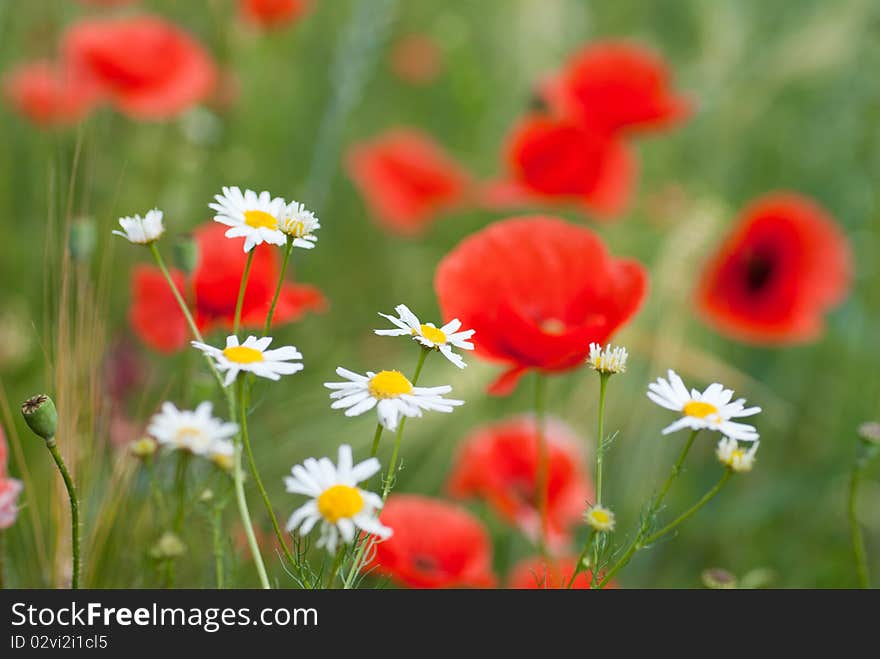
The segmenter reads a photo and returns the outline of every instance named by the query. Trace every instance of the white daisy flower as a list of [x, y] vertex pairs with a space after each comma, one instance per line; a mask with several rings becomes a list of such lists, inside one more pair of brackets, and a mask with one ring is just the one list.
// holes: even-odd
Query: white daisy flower
[[160, 411], [153, 416], [146, 431], [161, 445], [203, 456], [210, 457], [216, 451], [223, 451], [227, 445], [232, 446], [230, 439], [238, 433], [238, 425], [212, 417], [212, 403], [202, 402], [194, 411], [180, 410], [171, 402], [164, 402]]
[[316, 230], [321, 228], [318, 218], [301, 203], [294, 201], [285, 207], [279, 226], [281, 230], [293, 240], [293, 246], [308, 249], [314, 248], [317, 238], [314, 234]]
[[330, 553], [335, 552], [340, 535], [347, 545], [353, 542], [359, 529], [384, 540], [391, 536], [392, 530], [379, 522], [377, 513], [384, 503], [377, 494], [358, 488], [356, 484], [371, 477], [379, 471], [381, 463], [374, 457], [353, 466], [352, 451], [350, 445], [341, 445], [338, 452], [338, 465], [334, 466], [330, 459], [325, 457], [318, 460], [311, 458], [292, 468], [292, 476], [284, 477], [287, 492], [307, 495], [312, 498], [292, 514], [286, 527], [289, 532], [296, 530], [302, 536], [307, 535], [320, 520], [322, 524], [318, 547], [326, 547]]
[[597, 504], [588, 508], [584, 515], [584, 519], [591, 528], [598, 532], [608, 532], [614, 530], [615, 520], [614, 513], [609, 509], [603, 506]]
[[214, 443], [207, 456], [216, 466], [224, 471], [231, 472], [235, 463], [235, 445], [230, 441], [226, 440], [222, 440]]
[[396, 329], [373, 330], [377, 335], [386, 336], [410, 336], [427, 348], [437, 350], [456, 366], [462, 369], [467, 365], [460, 356], [452, 351], [453, 347], [465, 350], [474, 350], [474, 344], [468, 340], [475, 334], [475, 330], [458, 331], [462, 323], [456, 318], [439, 328], [432, 323], [422, 324], [407, 306], [401, 304], [395, 307], [398, 317], [381, 313], [378, 314], [387, 319], [396, 326]]
[[707, 429], [719, 432], [729, 437], [742, 441], [756, 441], [759, 436], [755, 428], [750, 425], [731, 421], [731, 419], [755, 415], [761, 411], [760, 407], [745, 408], [745, 399], [740, 398], [732, 402], [734, 391], [714, 382], [702, 392], [692, 389], [689, 393], [680, 377], [671, 368], [668, 372], [668, 380], [661, 378], [649, 385], [648, 397], [654, 402], [664, 408], [681, 413], [683, 417], [665, 428], [662, 434], [668, 434], [684, 428], [695, 430]]
[[608, 343], [603, 350], [602, 345], [594, 342], [590, 344], [590, 351], [587, 363], [593, 370], [606, 375], [621, 373], [626, 372], [626, 365], [628, 357], [628, 353], [625, 347], [615, 347]]
[[719, 461], [734, 472], [747, 472], [751, 470], [755, 461], [755, 455], [761, 442], [755, 441], [747, 451], [740, 448], [737, 440], [729, 437], [723, 437], [719, 442], [716, 451], [716, 455]]
[[241, 345], [235, 335], [229, 335], [226, 340], [226, 346], [223, 350], [195, 340], [191, 342], [193, 346], [214, 358], [218, 370], [227, 374], [223, 386], [229, 386], [242, 371], [254, 373], [255, 375], [277, 381], [281, 376], [295, 373], [303, 369], [303, 364], [291, 362], [295, 360], [302, 359], [303, 355], [293, 346], [286, 346], [271, 350], [267, 350], [273, 339], [269, 337], [257, 338], [251, 334]]
[[214, 218], [215, 221], [230, 227], [225, 234], [226, 238], [245, 237], [244, 252], [248, 252], [264, 242], [277, 245], [284, 245], [286, 241], [285, 235], [280, 229], [280, 223], [286, 211], [286, 204], [284, 199], [278, 197], [272, 198], [268, 191], [263, 191], [258, 194], [248, 189], [243, 194], [238, 187], [223, 187], [221, 195], [215, 195], [216, 203], [210, 203], [209, 207], [217, 213]]
[[165, 230], [163, 222], [163, 211], [155, 208], [147, 212], [144, 217], [138, 215], [122, 217], [118, 219], [123, 231], [113, 230], [112, 234], [121, 236], [132, 243], [146, 245], [159, 239], [163, 234]]
[[450, 413], [455, 406], [463, 405], [465, 401], [442, 398], [453, 389], [448, 385], [433, 387], [415, 387], [400, 371], [367, 372], [365, 376], [340, 367], [335, 372], [348, 381], [342, 382], [327, 382], [324, 386], [335, 391], [329, 395], [334, 401], [330, 407], [334, 409], [345, 409], [345, 416], [357, 416], [376, 407], [380, 424], [390, 431], [396, 430], [401, 417], [420, 417], [424, 410], [429, 410]]

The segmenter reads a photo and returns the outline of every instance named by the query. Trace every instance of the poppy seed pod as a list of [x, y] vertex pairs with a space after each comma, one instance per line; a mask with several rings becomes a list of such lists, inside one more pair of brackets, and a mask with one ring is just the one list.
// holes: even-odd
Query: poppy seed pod
[[54, 402], [48, 395], [40, 394], [27, 399], [22, 405], [22, 414], [31, 431], [48, 442], [54, 440], [57, 430], [58, 415]]

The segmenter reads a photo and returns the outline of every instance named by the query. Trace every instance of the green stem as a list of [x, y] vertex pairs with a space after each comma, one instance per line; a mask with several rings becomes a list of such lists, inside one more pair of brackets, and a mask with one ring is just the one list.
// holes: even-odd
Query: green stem
[[537, 449], [536, 495], [539, 518], [539, 527], [538, 544], [541, 555], [546, 557], [547, 551], [548, 509], [549, 453], [545, 433], [545, 415], [546, 379], [540, 372], [536, 372], [535, 380], [534, 407], [536, 421]]
[[263, 334], [264, 337], [268, 335], [270, 330], [272, 321], [277, 303], [284, 285], [286, 271], [288, 266], [288, 262], [293, 248], [293, 240], [288, 234], [286, 237], [286, 248], [284, 252], [280, 274], [278, 282], [267, 316]]
[[239, 292], [235, 310], [233, 326], [233, 334], [237, 336], [239, 330], [244, 299], [254, 254], [256, 248], [252, 248], [248, 255], [245, 267], [240, 284]]
[[864, 468], [864, 463], [857, 462], [853, 469], [850, 481], [848, 501], [848, 513], [853, 553], [859, 589], [866, 589], [870, 587], [869, 571], [863, 535], [856, 515], [857, 494]]
[[[157, 264], [166, 280], [179, 307], [184, 316], [191, 331], [197, 341], [204, 343], [204, 338], [197, 326], [187, 304], [181, 295], [175, 284], [155, 243], [150, 243], [148, 246]], [[210, 356], [206, 354], [205, 358], [212, 373], [226, 396], [231, 408], [231, 397], [228, 391], [224, 386], [223, 379], [217, 370], [213, 360]]]
[[215, 573], [217, 589], [224, 589], [224, 559], [223, 544], [221, 535], [222, 517], [222, 509], [220, 505], [215, 505], [212, 512], [212, 532], [213, 550], [215, 562]]
[[173, 527], [175, 534], [179, 536], [182, 530], [186, 509], [186, 475], [190, 458], [190, 454], [185, 451], [179, 451], [178, 456], [177, 467], [175, 479], [175, 489], [177, 501], [177, 505]]
[[326, 584], [326, 589], [331, 589], [339, 571], [342, 561], [344, 555], [345, 545], [341, 545], [337, 550]]
[[[266, 571], [257, 541], [255, 536], [244, 490], [243, 482], [244, 478], [241, 458], [243, 440], [241, 432], [236, 436], [233, 475], [234, 488], [237, 505], [248, 543], [258, 574], [262, 589], [271, 589]], [[238, 381], [241, 381], [241, 374]]]
[[259, 474], [250, 443], [247, 422], [247, 403], [245, 389], [245, 378], [240, 376], [237, 383], [239, 398], [239, 406], [241, 434], [245, 451], [247, 455], [250, 469], [262, 498], [270, 519], [276, 536], [290, 565], [295, 563], [294, 558], [287, 546], [284, 536], [280, 528], [272, 507], [266, 490]]
[[72, 544], [72, 589], [79, 589], [80, 567], [79, 510], [79, 506], [74, 484], [63, 458], [58, 450], [55, 438], [48, 439], [46, 444], [62, 476], [69, 496], [71, 512]]
[[671, 531], [691, 517], [716, 496], [734, 472], [727, 468], [720, 479], [697, 503], [674, 520], [656, 532], [644, 539], [641, 544], [644, 546], [650, 545]]
[[[603, 481], [603, 460], [605, 439], [604, 434], [604, 414], [607, 385], [610, 374], [606, 373], [600, 373], [600, 386], [599, 390], [598, 419], [596, 454], [596, 505], [602, 505]], [[593, 536], [593, 556], [591, 578], [591, 587], [596, 585], [598, 578], [601, 551], [603, 542], [603, 535], [598, 533]], [[576, 565], [572, 581], [580, 568], [582, 561]]]
[[693, 430], [670, 473], [659, 494], [652, 502], [647, 513], [644, 517], [636, 536], [624, 554], [603, 578], [598, 587], [603, 588], [615, 575], [621, 569], [627, 564], [635, 553], [643, 546], [642, 542], [648, 532], [652, 519], [661, 506], [672, 484], [679, 474], [685, 459], [699, 433], [699, 430]]
[[595, 531], [591, 529], [590, 533], [585, 543], [581, 552], [578, 557], [571, 577], [565, 589], [571, 589], [577, 576], [584, 568], [583, 562], [593, 543], [593, 538], [595, 534]]
[[374, 457], [377, 455], [380, 442], [381, 438], [384, 428], [381, 423], [377, 423], [377, 427], [374, 436], [371, 448], [370, 457]]
[[422, 369], [426, 360], [427, 356], [432, 350], [422, 346], [416, 368], [413, 376], [411, 382], [413, 386], [417, 385]]

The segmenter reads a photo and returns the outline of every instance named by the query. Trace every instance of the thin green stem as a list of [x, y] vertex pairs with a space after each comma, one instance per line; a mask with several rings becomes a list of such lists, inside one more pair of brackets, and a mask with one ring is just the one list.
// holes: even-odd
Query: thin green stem
[[233, 325], [233, 334], [237, 336], [240, 326], [243, 303], [255, 250], [253, 247], [248, 255], [241, 281], [235, 311]]
[[[604, 431], [604, 415], [607, 384], [610, 374], [606, 373], [600, 373], [600, 380], [597, 429], [596, 458], [596, 505], [602, 505], [603, 485], [603, 460], [605, 440]], [[591, 588], [597, 584], [603, 539], [602, 534], [595, 534], [593, 540], [593, 554], [591, 578]], [[572, 578], [572, 582], [580, 568], [581, 562], [575, 568], [575, 572]]]
[[869, 571], [863, 535], [857, 517], [857, 494], [864, 468], [864, 461], [857, 461], [853, 468], [849, 486], [848, 507], [848, 516], [849, 520], [854, 561], [859, 589], [870, 589], [870, 582]]
[[384, 428], [381, 423], [377, 423], [377, 427], [374, 436], [372, 444], [370, 453], [370, 457], [376, 457], [380, 443], [381, 438]]
[[222, 528], [222, 507], [218, 505], [214, 505], [212, 512], [212, 533], [213, 551], [215, 563], [215, 574], [217, 589], [224, 589], [224, 557], [223, 544], [221, 532]]
[[709, 502], [713, 498], [714, 498], [726, 483], [733, 473], [731, 469], [726, 469], [724, 473], [717, 483], [694, 505], [674, 520], [656, 532], [645, 538], [641, 544], [644, 546], [650, 545], [677, 527], [691, 517]]
[[[236, 436], [233, 472], [234, 489], [237, 505], [246, 536], [249, 548], [252, 555], [262, 588], [271, 589], [258, 544], [256, 539], [243, 485], [244, 478], [242, 466], [242, 432]], [[242, 381], [241, 374], [238, 382]]]
[[270, 519], [276, 536], [288, 561], [293, 564], [294, 558], [287, 546], [284, 536], [280, 528], [261, 478], [259, 474], [250, 443], [247, 422], [247, 406], [245, 380], [243, 376], [239, 376], [237, 383], [239, 403], [240, 425], [244, 448], [248, 458], [250, 469], [262, 498]]
[[[155, 243], [150, 243], [148, 246], [159, 268], [167, 282], [178, 305], [186, 320], [191, 332], [197, 341], [204, 343], [204, 338], [197, 326], [187, 304], [177, 288], [159, 251]], [[227, 401], [232, 407], [231, 396], [228, 391], [224, 386], [223, 379], [217, 370], [212, 358], [206, 354], [205, 358], [211, 371], [227, 398]]]
[[341, 545], [337, 550], [326, 582], [326, 588], [330, 589], [332, 588], [340, 569], [345, 550], [345, 545]]
[[293, 239], [288, 234], [286, 237], [286, 248], [284, 252], [278, 283], [268, 312], [263, 333], [264, 337], [268, 335], [270, 330], [272, 321], [277, 303], [284, 284], [286, 272], [293, 247]]
[[421, 347], [420, 353], [416, 368], [413, 376], [410, 382], [415, 386], [418, 382], [421, 372], [425, 362], [428, 355], [432, 350], [427, 348]]
[[589, 535], [585, 542], [582, 550], [578, 557], [572, 574], [566, 587], [568, 589], [572, 588], [576, 578], [580, 572], [584, 569], [584, 561], [593, 543], [595, 532], [592, 528]]
[[534, 409], [536, 422], [537, 446], [537, 469], [535, 482], [537, 505], [539, 517], [539, 527], [538, 544], [541, 555], [546, 557], [547, 549], [548, 517], [549, 453], [545, 433], [545, 414], [546, 378], [539, 372], [535, 373]]
[[63, 458], [58, 450], [55, 438], [51, 438], [46, 444], [62, 476], [69, 496], [71, 512], [72, 544], [72, 589], [78, 589], [80, 577], [80, 538], [79, 515], [79, 505], [74, 484]]
[[650, 528], [651, 521], [661, 506], [669, 490], [681, 471], [685, 459], [700, 431], [694, 429], [690, 434], [688, 439], [659, 494], [652, 502], [632, 542], [618, 562], [604, 575], [598, 587], [602, 588], [630, 561], [632, 557], [643, 545], [643, 541]]

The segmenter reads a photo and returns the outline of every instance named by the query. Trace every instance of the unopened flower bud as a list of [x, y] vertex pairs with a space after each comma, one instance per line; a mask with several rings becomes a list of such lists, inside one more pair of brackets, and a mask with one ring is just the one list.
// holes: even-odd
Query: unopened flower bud
[[199, 500], [203, 503], [210, 503], [214, 498], [214, 492], [209, 488], [207, 488], [200, 493]]
[[54, 439], [57, 431], [58, 420], [56, 407], [52, 399], [48, 395], [40, 394], [27, 399], [22, 405], [21, 410], [24, 418], [31, 431], [48, 442]]
[[70, 254], [74, 261], [81, 262], [88, 262], [93, 254], [96, 243], [96, 227], [93, 218], [81, 218], [71, 223], [68, 244]]
[[858, 434], [861, 440], [867, 444], [880, 445], [880, 422], [867, 422], [860, 425], [858, 429]]
[[735, 576], [728, 571], [721, 568], [711, 568], [703, 571], [701, 575], [702, 582], [706, 588], [713, 589], [737, 589], [737, 580]]
[[158, 446], [156, 441], [149, 437], [143, 437], [132, 442], [129, 446], [129, 450], [133, 456], [143, 460], [149, 460], [157, 452]]
[[189, 275], [196, 269], [199, 257], [199, 246], [194, 237], [190, 234], [185, 234], [177, 238], [173, 244], [173, 259], [175, 266]]
[[163, 534], [150, 551], [150, 555], [157, 560], [178, 558], [186, 553], [186, 546], [180, 538], [175, 534], [169, 531]]

